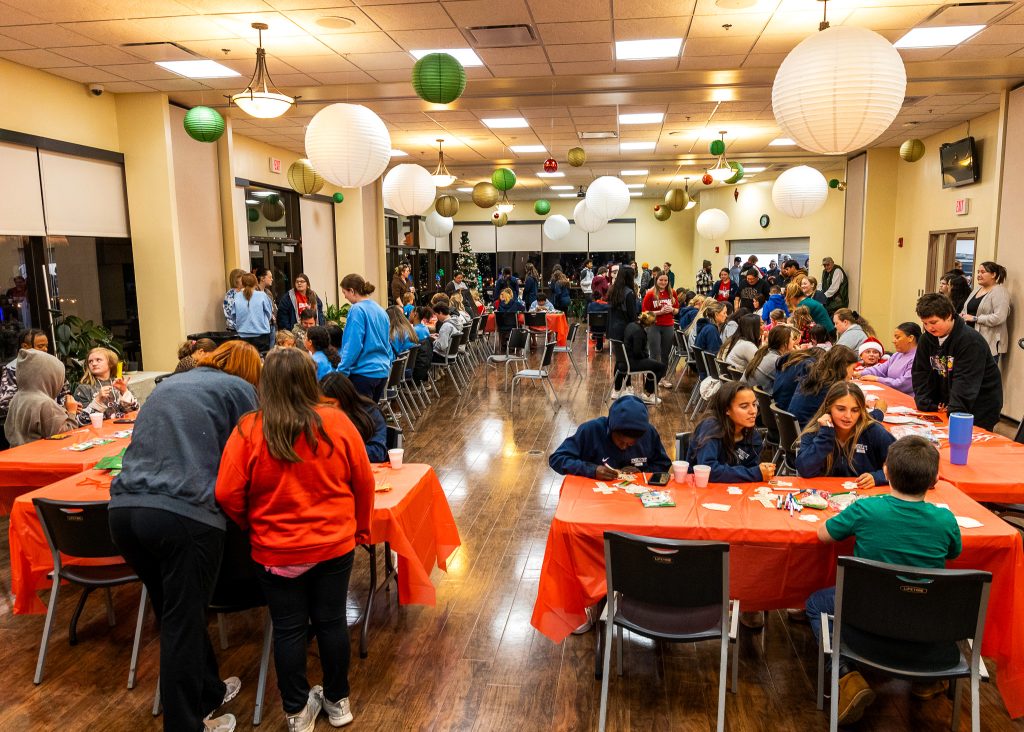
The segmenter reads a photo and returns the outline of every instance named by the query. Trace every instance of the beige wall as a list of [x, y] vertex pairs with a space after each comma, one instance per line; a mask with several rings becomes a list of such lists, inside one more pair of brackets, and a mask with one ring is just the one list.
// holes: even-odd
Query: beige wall
[[858, 311], [875, 329], [878, 336], [887, 347], [889, 343], [888, 335], [894, 325], [904, 322], [906, 317], [892, 322], [891, 300], [878, 285], [892, 281], [894, 241], [893, 234], [898, 205], [890, 185], [873, 185], [873, 181], [895, 181], [900, 161], [897, 148], [881, 148], [867, 151], [867, 185], [865, 191], [865, 206], [863, 222], [863, 245], [861, 254]]

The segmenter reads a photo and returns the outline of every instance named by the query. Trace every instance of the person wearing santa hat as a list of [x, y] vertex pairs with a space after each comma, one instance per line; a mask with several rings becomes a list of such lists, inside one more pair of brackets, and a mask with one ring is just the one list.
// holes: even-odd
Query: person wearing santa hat
[[884, 348], [879, 340], [873, 337], [869, 337], [856, 349], [860, 358], [860, 368], [866, 368], [873, 367], [886, 360], [884, 352]]
[[[894, 352], [888, 360], [866, 368], [858, 373], [857, 378], [865, 382], [877, 382], [898, 390], [906, 394], [913, 395], [912, 368], [917, 349], [918, 341], [922, 335], [921, 327], [911, 321], [898, 325], [893, 333]], [[868, 346], [867, 342], [861, 346]]]

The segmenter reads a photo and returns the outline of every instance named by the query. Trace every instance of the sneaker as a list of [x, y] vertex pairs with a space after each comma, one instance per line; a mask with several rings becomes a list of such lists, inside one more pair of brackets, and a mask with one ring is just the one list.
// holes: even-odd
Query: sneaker
[[572, 635], [583, 635], [590, 631], [594, 627], [593, 611], [589, 606], [585, 610], [587, 619], [583, 624], [572, 631]]
[[610, 397], [613, 401], [619, 398], [622, 394], [621, 390], [617, 390], [613, 389], [611, 392]]
[[948, 680], [940, 680], [931, 683], [923, 682], [916, 682], [911, 684], [911, 695], [920, 700], [928, 700], [941, 695], [947, 692], [949, 685]]
[[640, 397], [644, 403], [650, 405], [659, 405], [662, 401], [660, 398], [656, 397], [652, 394], [644, 394]]
[[757, 612], [741, 612], [740, 617], [740, 623], [745, 627], [751, 630], [758, 631], [764, 628], [765, 618], [764, 611], [759, 611]]
[[670, 389], [674, 386], [673, 382], [667, 379], [662, 379], [658, 384], [663, 388]]
[[204, 720], [205, 729], [209, 732], [233, 732], [236, 727], [236, 718], [231, 714], [227, 714], [213, 719], [208, 718]]
[[331, 725], [335, 727], [340, 727], [348, 725], [353, 721], [353, 717], [350, 706], [350, 702], [348, 697], [343, 698], [337, 702], [331, 702], [321, 695], [323, 709], [327, 716]]
[[855, 723], [861, 719], [865, 710], [874, 702], [876, 695], [859, 672], [854, 671], [845, 675], [839, 680], [838, 725], [846, 725]]
[[808, 617], [805, 609], [799, 608], [791, 608], [786, 610], [787, 617], [790, 622], [799, 623], [808, 623]]
[[297, 714], [287, 715], [287, 722], [288, 732], [313, 732], [316, 720], [321, 710], [322, 686], [314, 686], [309, 693], [306, 706], [302, 711]]
[[222, 704], [226, 704], [235, 698], [241, 690], [241, 680], [237, 677], [230, 677], [224, 680], [226, 689]]

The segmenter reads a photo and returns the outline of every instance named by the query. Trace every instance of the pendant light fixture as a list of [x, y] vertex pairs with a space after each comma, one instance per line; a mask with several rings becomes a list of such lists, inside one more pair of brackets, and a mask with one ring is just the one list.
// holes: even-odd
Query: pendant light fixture
[[447, 187], [456, 181], [456, 177], [449, 172], [444, 162], [444, 155], [442, 150], [443, 138], [437, 139], [439, 150], [438, 164], [433, 174], [432, 174], [436, 187], [441, 188]]
[[500, 200], [498, 202], [496, 208], [499, 213], [509, 214], [513, 211], [515, 206], [514, 203], [509, 200], [507, 196], [507, 191], [502, 191]]
[[697, 205], [697, 200], [692, 197], [689, 192], [689, 183], [688, 185], [689, 178], [684, 176], [684, 192], [686, 193], [687, 201], [684, 211], [691, 209]]
[[258, 31], [258, 45], [255, 71], [246, 89], [231, 96], [229, 100], [251, 116], [263, 119], [269, 119], [281, 116], [292, 106], [299, 97], [291, 97], [281, 93], [274, 84], [266, 67], [266, 54], [262, 44], [262, 31], [268, 29], [268, 24], [256, 22], [250, 26]]

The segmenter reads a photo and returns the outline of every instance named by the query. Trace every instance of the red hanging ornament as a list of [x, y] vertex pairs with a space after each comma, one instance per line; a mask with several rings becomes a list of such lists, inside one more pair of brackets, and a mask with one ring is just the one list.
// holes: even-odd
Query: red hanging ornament
[[553, 158], [549, 158], [544, 161], [543, 166], [545, 173], [555, 173], [558, 169], [558, 165], [557, 161]]
[[705, 173], [701, 179], [703, 184], [708, 186], [712, 185], [714, 179], [709, 173]]
[[738, 201], [739, 193], [739, 189], [740, 188], [736, 187], [733, 192], [734, 201]]

